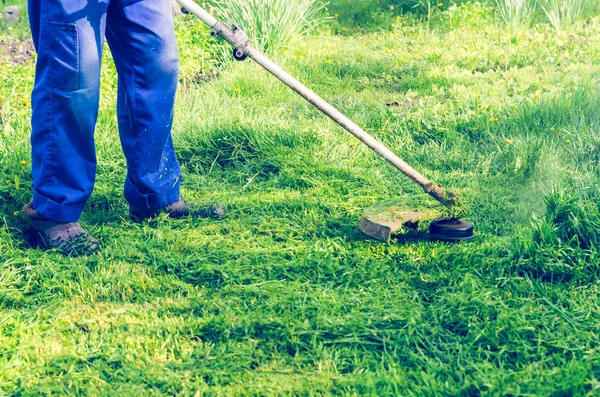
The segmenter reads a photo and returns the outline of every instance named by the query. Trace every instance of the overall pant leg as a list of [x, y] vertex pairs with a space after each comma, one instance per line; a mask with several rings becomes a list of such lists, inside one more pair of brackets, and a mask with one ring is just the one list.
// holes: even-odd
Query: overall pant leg
[[166, 206], [178, 200], [181, 174], [174, 150], [171, 135], [174, 103], [177, 84], [179, 61], [169, 2], [164, 0], [111, 0], [108, 10], [106, 37], [117, 67], [119, 82], [117, 110], [121, 143], [127, 162], [128, 172], [124, 189], [126, 198], [132, 206], [144, 209], [152, 209]]
[[33, 40], [38, 56], [36, 66], [35, 82], [32, 94], [32, 126], [31, 141], [32, 151], [33, 207], [48, 218], [61, 222], [77, 221], [92, 191], [95, 177], [96, 161], [94, 142], [94, 131], [98, 111], [100, 68], [108, 2], [100, 2], [96, 0], [28, 0], [28, 10]]

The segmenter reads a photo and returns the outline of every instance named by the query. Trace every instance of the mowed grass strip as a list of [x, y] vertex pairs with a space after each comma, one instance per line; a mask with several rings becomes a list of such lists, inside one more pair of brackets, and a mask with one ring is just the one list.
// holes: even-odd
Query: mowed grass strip
[[432, 204], [408, 180], [250, 62], [219, 66], [211, 60], [216, 51], [192, 18], [178, 22], [184, 72], [178, 100], [174, 135], [184, 173], [183, 197], [200, 204], [219, 200], [230, 206], [230, 216], [223, 221], [195, 220], [131, 223], [121, 191], [126, 167], [118, 144], [114, 108], [114, 70], [106, 67], [97, 137], [99, 164], [97, 186], [82, 221], [104, 244], [101, 255], [76, 259], [30, 249], [20, 231], [25, 225], [19, 210], [29, 198], [28, 93], [34, 68], [1, 66], [2, 113], [0, 163], [7, 179], [1, 184], [0, 283], [0, 389], [8, 395], [71, 394], [102, 395], [256, 395], [593, 395], [599, 386], [598, 227], [598, 154], [600, 121], [598, 91], [598, 21], [593, 19], [560, 35], [547, 25], [517, 33], [508, 33], [489, 8], [471, 4], [458, 7], [452, 16], [429, 26], [402, 16], [384, 31], [307, 39], [277, 56], [278, 61], [431, 178], [459, 191], [478, 232], [474, 242], [454, 245], [415, 239], [389, 245], [367, 240], [356, 228], [362, 209], [397, 196], [416, 206]]

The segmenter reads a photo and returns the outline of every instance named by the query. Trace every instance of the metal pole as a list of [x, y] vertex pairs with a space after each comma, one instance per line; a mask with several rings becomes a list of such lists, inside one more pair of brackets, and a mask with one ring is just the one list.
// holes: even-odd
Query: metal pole
[[177, 0], [180, 5], [199, 18], [207, 25], [212, 28], [217, 24], [218, 20], [198, 5], [192, 0]]
[[455, 196], [450, 192], [446, 192], [442, 186], [432, 182], [391, 151], [318, 95], [289, 74], [256, 49], [250, 45], [245, 34], [235, 26], [230, 29], [191, 0], [176, 0], [186, 9], [198, 17], [213, 29], [211, 35], [219, 35], [235, 47], [234, 56], [240, 60], [249, 57], [333, 120], [353, 135], [420, 186], [429, 194], [445, 206], [452, 206], [455, 202]]

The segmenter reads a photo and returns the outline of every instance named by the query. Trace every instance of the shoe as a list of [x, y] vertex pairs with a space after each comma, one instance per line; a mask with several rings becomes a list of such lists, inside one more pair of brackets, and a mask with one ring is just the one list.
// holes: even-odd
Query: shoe
[[196, 217], [218, 219], [222, 219], [226, 216], [227, 212], [224, 206], [220, 204], [213, 204], [202, 207], [190, 206], [180, 199], [175, 202], [167, 206], [155, 209], [141, 209], [130, 206], [130, 213], [133, 220], [137, 221], [150, 220], [164, 213], [168, 218], [178, 219], [190, 217]]
[[75, 257], [90, 255], [96, 253], [100, 250], [100, 246], [99, 242], [82, 228], [78, 222], [58, 222], [47, 218], [32, 207], [31, 201], [23, 209], [23, 213], [29, 220], [34, 231], [34, 242], [38, 244], [42, 249], [47, 250], [54, 249], [68, 256]]

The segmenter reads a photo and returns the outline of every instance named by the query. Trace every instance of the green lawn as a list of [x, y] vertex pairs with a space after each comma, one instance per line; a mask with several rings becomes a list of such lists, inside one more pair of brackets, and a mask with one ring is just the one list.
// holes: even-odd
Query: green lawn
[[341, 14], [315, 37], [298, 40], [273, 58], [431, 179], [459, 192], [478, 235], [471, 243], [449, 244], [408, 237], [389, 245], [367, 239], [356, 227], [364, 208], [397, 197], [415, 208], [436, 206], [410, 181], [250, 61], [222, 64], [214, 59], [221, 52], [198, 21], [186, 16], [176, 22], [183, 68], [173, 133], [184, 174], [183, 196], [193, 203], [225, 202], [231, 213], [224, 221], [195, 220], [131, 223], [122, 193], [126, 165], [118, 143], [114, 108], [116, 77], [108, 58], [103, 74], [103, 94], [96, 137], [99, 161], [97, 184], [81, 222], [103, 243], [101, 255], [75, 259], [30, 248], [21, 231], [26, 225], [20, 211], [31, 195], [29, 168], [29, 94], [33, 78], [33, 64], [0, 64], [0, 165], [6, 178], [0, 184], [0, 392], [11, 395], [378, 395], [524, 395], [563, 396], [600, 394], [600, 17], [591, 17], [560, 33], [544, 22], [518, 31], [507, 30], [490, 7], [471, 2], [449, 10], [447, 4], [430, 15], [412, 16], [384, 7], [360, 24], [341, 0], [331, 6], [331, 14]]

